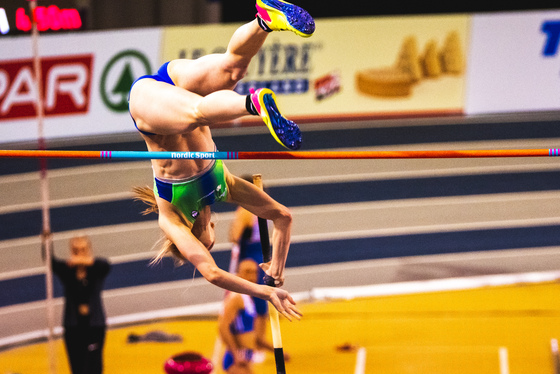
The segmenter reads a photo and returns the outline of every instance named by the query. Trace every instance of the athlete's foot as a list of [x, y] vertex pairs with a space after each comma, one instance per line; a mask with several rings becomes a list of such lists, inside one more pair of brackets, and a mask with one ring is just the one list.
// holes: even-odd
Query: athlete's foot
[[263, 88], [256, 91], [251, 94], [251, 101], [256, 110], [267, 126], [275, 140], [285, 147], [291, 150], [296, 150], [300, 148], [302, 141], [301, 132], [297, 124], [283, 117], [278, 108], [276, 101], [276, 97], [273, 91], [267, 88]]
[[267, 31], [272, 31], [289, 30], [303, 37], [308, 37], [312, 35], [315, 30], [315, 24], [314, 20], [307, 11], [302, 8], [282, 0], [256, 0], [257, 16], [260, 26]]

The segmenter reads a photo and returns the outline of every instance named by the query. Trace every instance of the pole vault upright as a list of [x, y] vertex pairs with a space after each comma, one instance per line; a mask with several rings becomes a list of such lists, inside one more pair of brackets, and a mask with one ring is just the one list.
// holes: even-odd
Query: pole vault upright
[[[46, 150], [46, 146], [44, 134], [44, 114], [41, 60], [39, 50], [39, 33], [35, 15], [35, 11], [37, 4], [36, 0], [29, 1], [32, 24], [32, 46], [33, 64], [36, 98], [35, 103], [37, 123], [38, 149], [42, 151]], [[54, 327], [55, 323], [53, 293], [53, 277], [51, 265], [52, 249], [52, 241], [50, 235], [41, 235], [41, 244], [44, 251], [45, 267], [46, 311], [48, 330], [47, 338], [48, 340], [48, 358], [49, 374], [56, 374], [56, 354], [54, 342]], [[49, 199], [49, 186], [47, 172], [47, 158], [39, 158], [40, 187], [40, 192], [42, 211], [42, 233], [51, 233]]]

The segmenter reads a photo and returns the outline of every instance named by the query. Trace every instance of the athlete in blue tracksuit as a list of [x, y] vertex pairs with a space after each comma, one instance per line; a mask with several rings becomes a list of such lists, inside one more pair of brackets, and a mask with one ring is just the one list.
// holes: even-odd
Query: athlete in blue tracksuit
[[[236, 293], [230, 293], [226, 296], [223, 309], [219, 317], [219, 332], [226, 349], [222, 364], [224, 371], [228, 372], [243, 373], [252, 373], [251, 365], [251, 361], [254, 351], [257, 347], [257, 337], [255, 329], [255, 323], [257, 316], [256, 308], [252, 298], [247, 295]], [[257, 282], [258, 267], [257, 263], [251, 259], [245, 259], [239, 263], [238, 272], [238, 276], [250, 282]]]

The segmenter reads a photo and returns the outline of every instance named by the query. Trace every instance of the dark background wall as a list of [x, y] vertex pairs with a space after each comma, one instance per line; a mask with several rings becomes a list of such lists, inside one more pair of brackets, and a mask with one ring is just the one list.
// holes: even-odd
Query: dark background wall
[[[38, 5], [43, 6], [55, 5], [61, 8], [75, 8], [80, 11], [84, 25], [83, 29], [92, 29], [96, 30], [167, 25], [244, 22], [253, 19], [255, 12], [255, 0], [57, 0], [37, 0]], [[442, 13], [468, 13], [539, 9], [559, 9], [560, 5], [558, 1], [542, 0], [514, 2], [497, 1], [475, 2], [463, 1], [445, 2], [409, 0], [397, 1], [374, 1], [332, 2], [321, 0], [292, 0], [306, 9], [316, 18], [395, 15], [429, 14]], [[11, 35], [21, 34], [15, 28], [15, 17], [16, 9], [24, 7], [28, 13], [28, 0], [0, 0], [0, 7], [5, 8], [12, 30]]]
[[[392, 1], [357, 1], [351, 2], [312, 0], [295, 0], [293, 1], [307, 10], [315, 17], [324, 18], [375, 15], [398, 15], [444, 13], [467, 13], [512, 10], [545, 9], [560, 8], [559, 1], [544, 0], [511, 2], [501, 1], [488, 1], [484, 2], [470, 1], [420, 1], [416, 0]], [[222, 1], [222, 21], [229, 22], [248, 20], [247, 15], [253, 15], [255, 4], [251, 1], [233, 1]]]

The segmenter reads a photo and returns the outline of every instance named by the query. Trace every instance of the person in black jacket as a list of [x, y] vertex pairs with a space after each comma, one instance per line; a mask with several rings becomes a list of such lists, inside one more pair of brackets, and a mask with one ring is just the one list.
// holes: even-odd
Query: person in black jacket
[[103, 350], [106, 332], [106, 316], [101, 295], [106, 277], [110, 271], [110, 264], [105, 258], [93, 258], [89, 236], [78, 236], [70, 239], [70, 256], [66, 261], [56, 258], [53, 254], [51, 258], [52, 270], [63, 285], [65, 302], [63, 315], [64, 341], [72, 374], [101, 374], [103, 370]]

